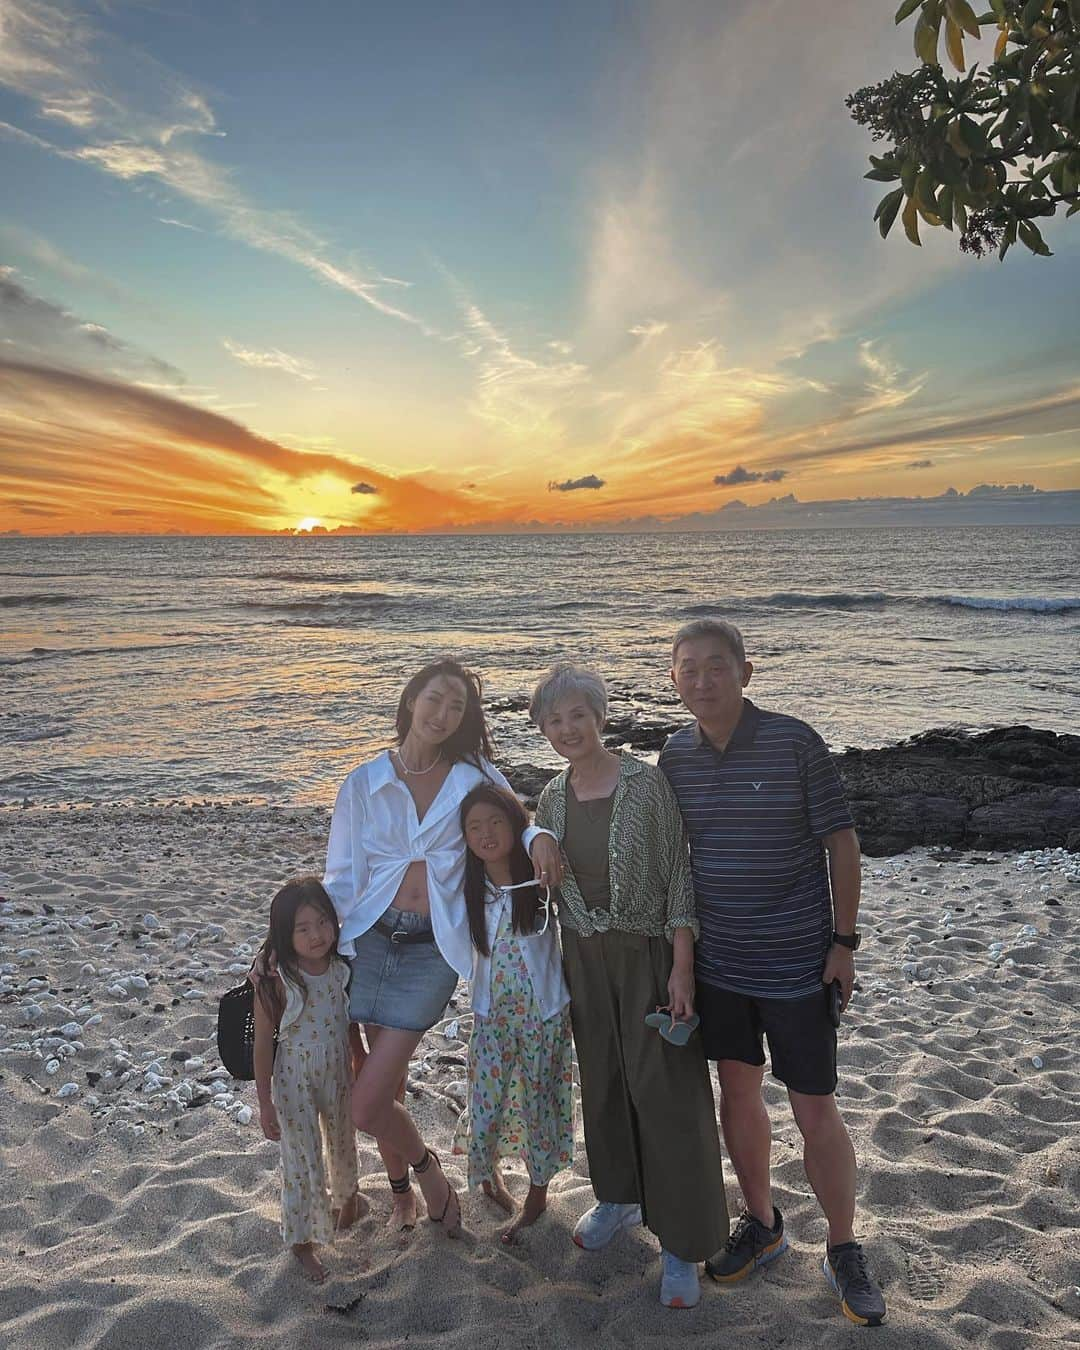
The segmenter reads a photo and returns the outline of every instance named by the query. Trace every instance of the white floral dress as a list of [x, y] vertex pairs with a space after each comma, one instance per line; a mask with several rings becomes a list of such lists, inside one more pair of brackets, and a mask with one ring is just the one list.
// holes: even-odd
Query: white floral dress
[[350, 1115], [350, 1091], [347, 994], [348, 966], [335, 958], [324, 976], [304, 975], [306, 1001], [295, 984], [286, 980], [286, 1008], [280, 1024], [272, 1081], [272, 1094], [281, 1130], [280, 1151], [282, 1174], [282, 1235], [285, 1245], [331, 1242], [334, 1232], [333, 1209], [339, 1209], [355, 1191], [358, 1173], [355, 1134]]
[[469, 1052], [468, 1105], [460, 1119], [454, 1142], [454, 1153], [467, 1154], [469, 1186], [490, 1180], [500, 1158], [519, 1157], [525, 1163], [531, 1182], [542, 1187], [573, 1160], [573, 1117], [572, 1034], [568, 1007], [543, 1021], [518, 938], [512, 932], [509, 905], [504, 910], [491, 951], [491, 999], [489, 1016], [475, 1016]]

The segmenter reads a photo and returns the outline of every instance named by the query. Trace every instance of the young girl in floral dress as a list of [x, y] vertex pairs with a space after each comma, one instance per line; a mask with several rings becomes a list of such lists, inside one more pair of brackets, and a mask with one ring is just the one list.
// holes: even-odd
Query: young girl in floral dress
[[497, 1166], [501, 1158], [520, 1157], [529, 1173], [530, 1186], [523, 1208], [501, 1238], [511, 1244], [521, 1228], [531, 1225], [545, 1210], [548, 1183], [557, 1172], [570, 1164], [573, 1150], [572, 1039], [566, 987], [555, 928], [534, 882], [534, 868], [520, 841], [528, 816], [511, 792], [484, 783], [471, 790], [461, 805], [461, 823], [468, 850], [465, 877], [465, 897], [474, 954], [471, 986], [474, 1021], [469, 1057], [469, 1100], [455, 1140], [455, 1153], [467, 1153], [469, 1186], [480, 1186], [511, 1214], [515, 1207]]

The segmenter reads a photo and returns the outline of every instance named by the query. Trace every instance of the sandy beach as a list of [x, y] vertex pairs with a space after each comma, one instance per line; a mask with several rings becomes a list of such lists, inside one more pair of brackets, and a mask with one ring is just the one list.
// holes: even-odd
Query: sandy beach
[[[166, 1345], [175, 1350], [247, 1346], [411, 1345], [472, 1349], [688, 1344], [817, 1347], [868, 1336], [879, 1347], [991, 1346], [1003, 1350], [1080, 1344], [1080, 1265], [1075, 1251], [1080, 1197], [1077, 909], [1080, 905], [1080, 854], [951, 854], [925, 849], [865, 862], [859, 988], [841, 1032], [839, 1097], [860, 1159], [859, 1231], [890, 1303], [887, 1325], [865, 1332], [846, 1324], [820, 1273], [825, 1226], [803, 1173], [796, 1132], [776, 1083], [767, 1088], [774, 1116], [774, 1180], [793, 1250], [761, 1276], [728, 1290], [706, 1282], [698, 1309], [672, 1313], [657, 1304], [657, 1242], [642, 1229], [620, 1237], [606, 1253], [579, 1252], [568, 1233], [592, 1199], [579, 1122], [576, 1165], [552, 1184], [550, 1213], [512, 1250], [498, 1245], [499, 1212], [476, 1193], [464, 1200], [467, 1235], [455, 1244], [424, 1222], [403, 1242], [384, 1234], [389, 1194], [374, 1148], [361, 1145], [362, 1185], [372, 1213], [327, 1253], [332, 1277], [318, 1290], [305, 1283], [278, 1239], [277, 1147], [260, 1136], [253, 1085], [234, 1083], [218, 1065], [214, 1042], [216, 998], [246, 970], [274, 890], [288, 874], [321, 868], [328, 821], [323, 809], [149, 804], [142, 808], [33, 808], [0, 812], [0, 1342], [12, 1350]], [[449, 1017], [424, 1039], [412, 1067], [409, 1100], [425, 1134], [447, 1154], [463, 1092], [469, 1024], [467, 989], [460, 987]], [[446, 1157], [448, 1173], [463, 1181], [463, 1160]], [[511, 1188], [523, 1193], [524, 1173], [511, 1171]]]

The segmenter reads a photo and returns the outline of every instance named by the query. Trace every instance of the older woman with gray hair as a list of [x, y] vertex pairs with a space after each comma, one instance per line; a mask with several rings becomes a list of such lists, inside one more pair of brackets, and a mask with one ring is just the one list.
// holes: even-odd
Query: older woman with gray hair
[[573, 1240], [588, 1250], [603, 1248], [620, 1230], [644, 1221], [662, 1245], [661, 1303], [673, 1307], [693, 1307], [701, 1297], [697, 1264], [722, 1248], [728, 1229], [719, 1140], [709, 1075], [698, 1036], [687, 1039], [687, 1026], [695, 1026], [693, 956], [697, 925], [686, 835], [674, 794], [660, 770], [629, 755], [610, 752], [601, 741], [608, 699], [602, 678], [592, 671], [565, 662], [552, 668], [533, 690], [530, 717], [569, 765], [546, 786], [537, 805], [536, 823], [557, 835], [565, 862], [559, 911], [574, 1036], [580, 1069], [584, 1131], [596, 1204], [578, 1221]]

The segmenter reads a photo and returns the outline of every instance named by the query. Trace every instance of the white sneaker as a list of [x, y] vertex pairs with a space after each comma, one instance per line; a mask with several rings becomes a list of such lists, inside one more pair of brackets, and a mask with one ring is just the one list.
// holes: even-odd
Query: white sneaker
[[700, 1281], [697, 1263], [682, 1260], [666, 1250], [661, 1250], [662, 1272], [660, 1291], [660, 1301], [665, 1307], [682, 1308], [692, 1308], [700, 1301]]
[[573, 1231], [573, 1240], [578, 1246], [588, 1250], [598, 1250], [606, 1247], [615, 1235], [623, 1229], [641, 1224], [642, 1218], [640, 1206], [636, 1204], [621, 1204], [610, 1202], [599, 1202], [579, 1219]]

